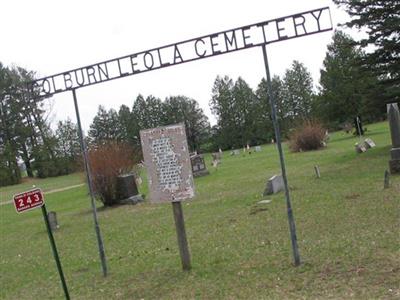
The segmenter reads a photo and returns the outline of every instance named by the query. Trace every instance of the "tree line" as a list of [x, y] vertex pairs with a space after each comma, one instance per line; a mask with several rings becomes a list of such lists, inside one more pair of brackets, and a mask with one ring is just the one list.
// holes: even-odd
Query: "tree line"
[[[140, 145], [139, 130], [181, 122], [185, 123], [190, 150], [211, 151], [241, 147], [247, 144], [256, 145], [271, 141], [274, 136], [266, 80], [262, 79], [254, 91], [243, 78], [232, 79], [227, 76], [217, 76], [212, 87], [209, 105], [218, 123], [211, 127], [207, 117], [199, 106], [196, 100], [182, 95], [167, 97], [164, 101], [152, 95], [146, 96], [138, 95], [130, 108], [124, 104], [117, 110], [99, 107], [88, 132], [87, 143], [92, 147], [110, 140], [123, 141], [139, 149]], [[381, 120], [385, 115], [384, 97], [389, 97], [396, 88], [396, 72], [383, 77], [373, 68], [366, 68], [365, 63], [366, 54], [351, 37], [340, 31], [336, 31], [326, 53], [320, 75], [319, 87], [315, 90], [311, 75], [305, 65], [298, 61], [294, 61], [281, 77], [275, 75], [272, 79], [272, 90], [276, 103], [278, 117], [283, 135], [289, 136], [291, 130], [304, 120], [317, 119], [324, 123], [328, 128], [337, 129], [347, 122], [351, 122], [355, 116], [360, 115], [364, 121], [370, 122]], [[21, 172], [19, 166], [23, 161], [28, 176], [47, 177], [70, 173], [78, 168], [81, 154], [76, 125], [71, 120], [59, 121], [56, 130], [51, 130], [43, 102], [21, 97], [24, 83], [33, 79], [35, 74], [19, 67], [7, 67], [0, 64], [0, 143], [0, 185], [16, 183], [21, 180]], [[389, 82], [394, 82], [392, 87], [388, 88]]]

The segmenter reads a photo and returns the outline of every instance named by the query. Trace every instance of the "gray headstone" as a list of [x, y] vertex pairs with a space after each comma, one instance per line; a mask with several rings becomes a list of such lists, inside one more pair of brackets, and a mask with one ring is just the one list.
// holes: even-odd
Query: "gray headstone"
[[372, 139], [368, 138], [364, 141], [366, 147], [369, 148], [374, 148], [376, 145]]
[[58, 229], [59, 227], [58, 223], [57, 218], [56, 212], [52, 211], [51, 211], [49, 212], [48, 212], [47, 216], [51, 230], [54, 231]]
[[190, 159], [192, 167], [192, 172], [194, 177], [197, 177], [204, 176], [209, 174], [209, 172], [206, 167], [206, 165], [204, 161], [204, 157], [201, 155], [194, 155], [190, 157]]
[[320, 172], [319, 166], [317, 165], [314, 166], [314, 167], [317, 178], [320, 178], [321, 177]]
[[367, 151], [367, 149], [364, 143], [358, 143], [355, 145], [355, 149], [357, 153], [362, 153]]
[[240, 151], [237, 149], [233, 151], [234, 155], [240, 155]]
[[391, 103], [387, 105], [388, 113], [388, 119], [390, 127], [391, 136], [392, 142], [392, 148], [390, 152], [391, 156], [391, 160], [389, 162], [390, 174], [400, 173], [400, 114], [399, 109], [397, 103]]
[[261, 152], [262, 149], [261, 146], [255, 146], [255, 152]]
[[214, 161], [215, 160], [220, 160], [221, 158], [222, 152], [215, 152], [211, 154]]
[[281, 175], [274, 175], [267, 181], [267, 185], [265, 190], [263, 194], [264, 196], [277, 193], [283, 190], [284, 189], [284, 185], [283, 178]]
[[134, 174], [125, 174], [117, 177], [117, 189], [118, 199], [121, 199], [120, 200], [134, 196], [138, 194], [138, 191]]

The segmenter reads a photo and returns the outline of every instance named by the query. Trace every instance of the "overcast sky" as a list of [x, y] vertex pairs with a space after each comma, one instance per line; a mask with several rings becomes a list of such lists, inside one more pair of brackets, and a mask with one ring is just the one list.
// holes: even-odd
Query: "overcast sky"
[[[36, 72], [41, 77], [50, 75], [149, 49], [192, 38], [326, 6], [330, 7], [334, 27], [347, 19], [346, 13], [338, 8], [329, 0], [282, 0], [276, 1], [264, 0], [244, 1], [226, 0], [180, 1], [176, 0], [154, 1], [98, 1], [80, 0], [58, 1], [0, 0], [0, 61], [6, 65], [14, 64]], [[215, 118], [211, 115], [208, 104], [211, 97], [212, 85], [217, 75], [227, 75], [236, 80], [239, 75], [255, 90], [265, 72], [262, 53], [259, 47], [248, 49], [149, 72], [78, 89], [77, 93], [83, 128], [87, 130], [100, 105], [118, 110], [122, 103], [131, 107], [138, 93], [147, 96], [151, 94], [164, 100], [168, 96], [183, 95], [196, 99], [210, 120], [215, 125]], [[267, 47], [271, 73], [282, 76], [294, 59], [304, 63], [311, 73], [316, 86], [319, 79], [319, 73], [326, 51], [326, 47], [331, 41], [333, 31], [271, 44]], [[52, 118], [54, 122], [68, 118], [76, 121], [71, 91], [53, 96]]]

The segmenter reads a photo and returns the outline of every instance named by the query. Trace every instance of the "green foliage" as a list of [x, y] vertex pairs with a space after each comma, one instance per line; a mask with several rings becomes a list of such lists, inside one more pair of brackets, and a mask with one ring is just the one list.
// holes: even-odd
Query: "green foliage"
[[290, 69], [287, 69], [283, 77], [282, 90], [282, 109], [285, 113], [283, 117], [290, 125], [294, 125], [298, 120], [310, 118], [313, 96], [313, 83], [311, 75], [305, 66], [305, 65], [295, 60], [292, 64]]
[[88, 134], [90, 142], [96, 144], [101, 144], [108, 141], [113, 140], [118, 140], [120, 137], [120, 133], [118, 123], [119, 121], [117, 112], [113, 109], [110, 109], [108, 112], [103, 106], [99, 105], [97, 114], [94, 118], [89, 130]]
[[186, 133], [189, 148], [194, 151], [195, 150], [200, 151], [201, 145], [208, 141], [209, 136], [210, 126], [208, 119], [203, 112], [196, 101], [185, 96], [172, 96], [167, 98], [163, 103], [164, 120], [164, 124], [168, 124], [185, 123]]
[[[19, 67], [8, 68], [4, 67], [0, 63], [0, 86], [1, 104], [0, 115], [1, 113], [0, 140], [3, 146], [8, 144], [8, 159], [14, 161], [8, 161], [8, 167], [15, 166], [18, 159], [21, 159], [24, 163], [29, 177], [33, 177], [34, 171], [30, 161], [41, 159], [36, 155], [40, 156], [39, 149], [42, 149], [47, 152], [50, 158], [54, 158], [54, 143], [51, 132], [44, 115], [44, 102], [31, 99], [25, 95], [25, 84], [34, 78], [35, 74]], [[16, 174], [15, 170], [9, 172]]]
[[388, 0], [334, 0], [333, 2], [338, 5], [343, 6], [352, 18], [346, 25], [352, 27], [365, 30], [368, 35], [355, 43], [363, 48], [370, 48], [361, 59], [359, 65], [368, 70], [372, 70], [379, 79], [385, 88], [384, 96], [391, 101], [399, 101], [400, 93], [400, 49], [399, 45], [400, 33], [400, 1], [396, 0], [386, 1]]
[[384, 106], [381, 102], [380, 91], [376, 78], [371, 72], [366, 71], [360, 67], [358, 63], [363, 54], [360, 50], [356, 48], [354, 41], [351, 37], [340, 31], [335, 31], [332, 42], [329, 46], [323, 63], [324, 67], [321, 71], [320, 83], [321, 88], [314, 107], [316, 116], [324, 120], [332, 128], [338, 128], [340, 124], [347, 122], [351, 122], [357, 115], [361, 115], [366, 122], [371, 122], [381, 119], [384, 114]]

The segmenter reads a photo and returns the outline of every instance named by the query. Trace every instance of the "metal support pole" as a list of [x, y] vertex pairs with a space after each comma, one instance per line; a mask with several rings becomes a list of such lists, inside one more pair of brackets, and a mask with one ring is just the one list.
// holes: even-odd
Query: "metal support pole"
[[81, 125], [80, 117], [75, 89], [72, 90], [77, 120], [78, 130], [80, 141], [81, 148], [83, 157], [87, 180], [88, 185], [91, 199], [91, 203], [94, 221], [95, 226], [95, 230], [98, 244], [100, 258], [102, 266], [103, 275], [107, 277], [107, 267], [105, 254], [104, 247], [99, 225], [98, 223], [97, 210], [95, 203], [95, 199], [92, 184], [90, 168], [88, 161], [88, 157], [85, 142], [83, 137], [83, 133]]
[[47, 215], [47, 211], [44, 203], [41, 208], [46, 227], [50, 242], [52, 250], [56, 263], [59, 274], [66, 299], [68, 300], [70, 299], [69, 295], [68, 290], [64, 276], [61, 264], [53, 235], [50, 226]]
[[267, 89], [268, 97], [270, 102], [272, 119], [275, 132], [276, 144], [278, 149], [283, 180], [284, 181], [285, 193], [287, 208], [288, 220], [291, 238], [291, 240], [294, 258], [294, 263], [297, 267], [300, 263], [300, 258], [298, 249], [296, 232], [295, 223], [292, 210], [289, 191], [286, 173], [285, 166], [284, 157], [282, 149], [280, 132], [279, 125], [277, 119], [276, 106], [274, 96], [272, 92], [272, 86], [271, 81], [268, 61], [266, 49], [265, 44], [260, 48], [262, 48], [265, 66], [267, 79]]

